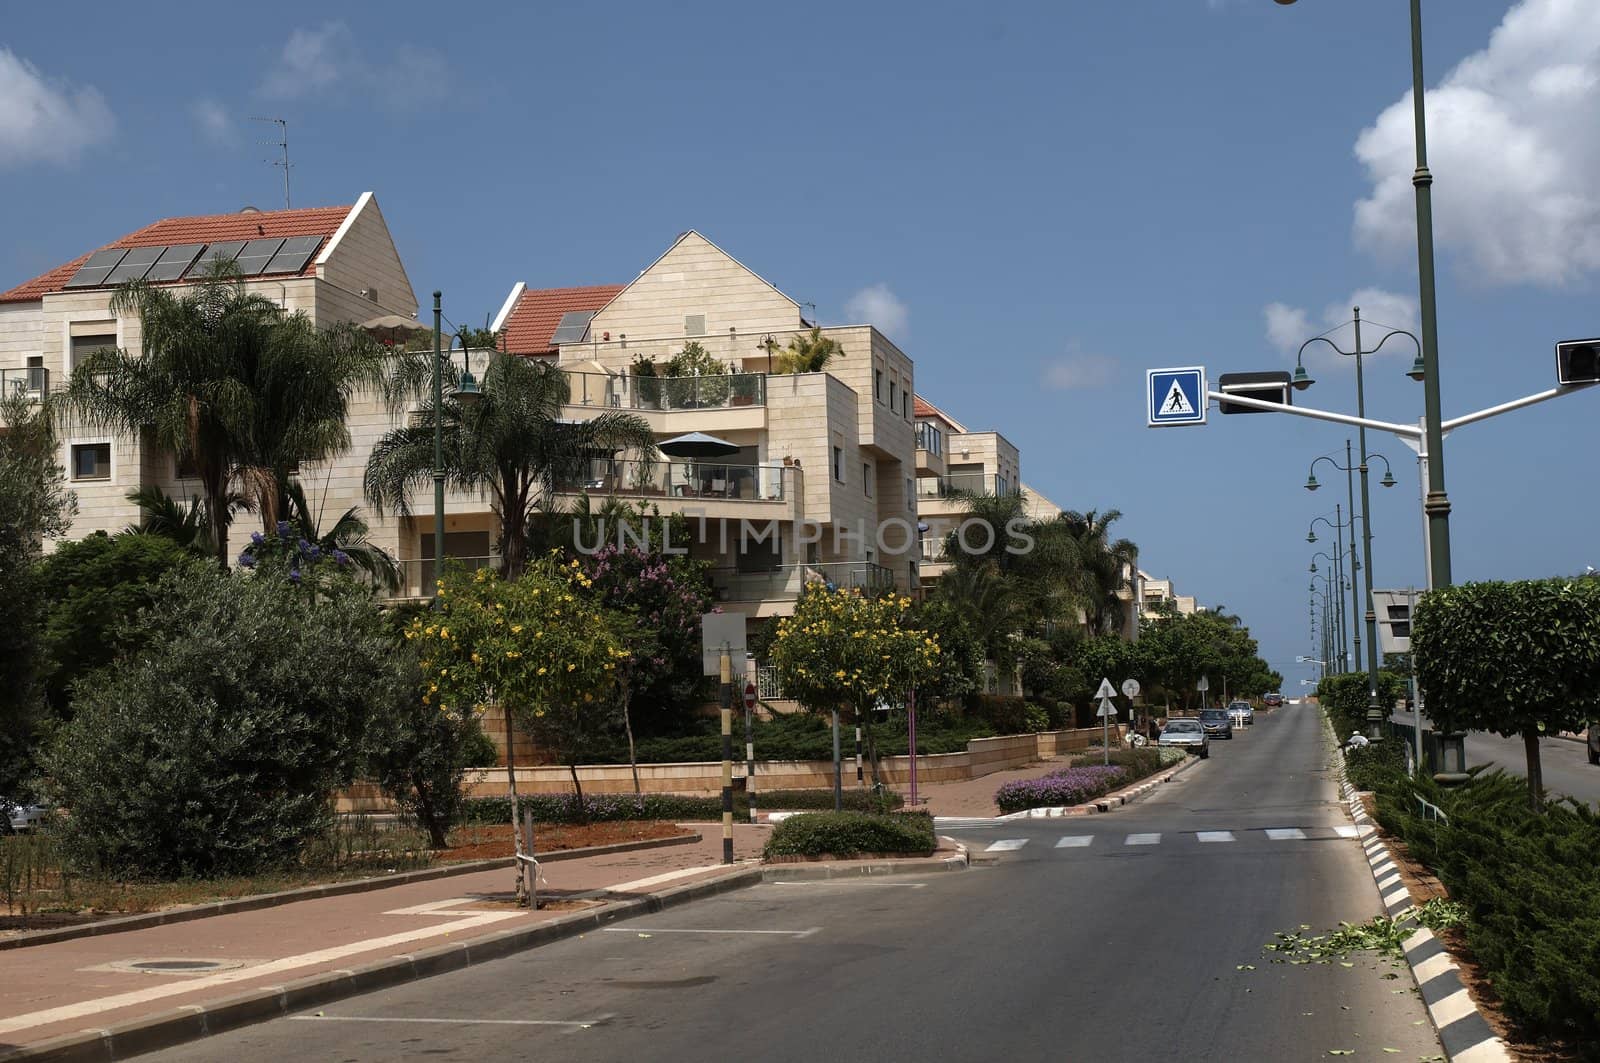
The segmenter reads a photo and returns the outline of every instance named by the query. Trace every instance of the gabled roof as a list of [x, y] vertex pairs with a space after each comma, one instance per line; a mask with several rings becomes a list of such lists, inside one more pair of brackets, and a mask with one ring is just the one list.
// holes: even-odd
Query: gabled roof
[[615, 297], [636, 283], [687, 239], [691, 236], [698, 238], [785, 300], [794, 305], [797, 315], [801, 305], [769, 281], [757, 274], [742, 262], [696, 230], [690, 229], [679, 234], [672, 244], [636, 277], [626, 285], [620, 286], [605, 303], [595, 310], [604, 310]]
[[936, 417], [946, 422], [956, 433], [967, 433], [968, 428], [940, 408], [928, 402], [919, 395], [914, 395], [914, 414], [916, 418]]
[[521, 290], [505, 315], [501, 326], [505, 335], [504, 348], [507, 353], [522, 355], [546, 355], [558, 353], [558, 348], [551, 341], [563, 315], [575, 311], [597, 311], [624, 289], [621, 285], [596, 286]]
[[[226, 214], [191, 216], [162, 219], [126, 235], [96, 250], [254, 239], [263, 237], [334, 236], [356, 205], [330, 207], [271, 211], [250, 211]], [[49, 293], [59, 291], [91, 255], [92, 250], [50, 271], [0, 294], [0, 302], [34, 301]], [[314, 275], [320, 256], [307, 261], [297, 275]]]

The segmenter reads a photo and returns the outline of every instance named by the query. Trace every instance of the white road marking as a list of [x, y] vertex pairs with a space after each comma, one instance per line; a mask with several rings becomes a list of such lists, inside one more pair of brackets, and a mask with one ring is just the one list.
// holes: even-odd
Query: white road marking
[[822, 927], [814, 927], [803, 930], [729, 929], [661, 928], [627, 926], [603, 928], [602, 932], [636, 934], [694, 934], [717, 935], [755, 935], [788, 936], [800, 938], [808, 937], [820, 931]]
[[887, 882], [863, 881], [848, 879], [828, 879], [826, 880], [777, 880], [767, 884], [775, 886], [801, 886], [878, 887], [901, 888], [925, 888], [927, 884], [922, 882]]
[[1338, 825], [1334, 828], [1339, 837], [1352, 839], [1359, 837], [1359, 832], [1358, 828], [1352, 825]]
[[1204, 843], [1220, 843], [1236, 841], [1232, 831], [1223, 831], [1201, 831], [1196, 833], [1198, 841]]
[[606, 1017], [586, 1020], [477, 1019], [438, 1018], [416, 1017], [387, 1017], [343, 1016], [315, 1014], [289, 1016], [294, 1021], [387, 1023], [470, 1025], [551, 1026], [590, 1028], [604, 1021]]
[[1296, 828], [1269, 828], [1264, 831], [1270, 840], [1278, 841], [1285, 840], [1303, 840], [1307, 837], [1303, 830]]
[[596, 892], [617, 893], [632, 892], [704, 872], [723, 869], [726, 865], [717, 864], [675, 870], [631, 882], [611, 886]]
[[1077, 848], [1086, 847], [1092, 844], [1095, 836], [1087, 835], [1081, 835], [1079, 836], [1064, 836], [1056, 843], [1055, 848]]
[[1027, 844], [1030, 839], [1022, 838], [1012, 838], [995, 841], [983, 851], [988, 852], [998, 852], [1019, 850]]
[[1125, 843], [1127, 845], [1155, 845], [1160, 843], [1161, 837], [1161, 833], [1135, 833], [1127, 836]]

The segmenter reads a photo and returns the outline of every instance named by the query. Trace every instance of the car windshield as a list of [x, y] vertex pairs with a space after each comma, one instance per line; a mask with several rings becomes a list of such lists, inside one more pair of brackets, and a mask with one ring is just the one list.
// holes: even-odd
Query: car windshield
[[1221, 710], [1206, 710], [1201, 713], [1201, 719], [1205, 721], [1219, 721], [1226, 719], [1226, 714]]
[[1183, 719], [1169, 722], [1166, 728], [1168, 732], [1182, 733], [1187, 732], [1195, 732], [1200, 730], [1200, 724], [1198, 720]]
[[1238, 711], [1241, 710], [1249, 710], [1250, 706], [1246, 703], [1242, 702], [1234, 702], [1229, 706], [1230, 710]]

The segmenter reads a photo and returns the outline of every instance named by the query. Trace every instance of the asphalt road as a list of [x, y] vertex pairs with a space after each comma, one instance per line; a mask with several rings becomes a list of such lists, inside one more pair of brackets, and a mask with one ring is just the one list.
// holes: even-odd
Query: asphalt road
[[1272, 965], [1261, 947], [1279, 930], [1366, 920], [1381, 906], [1358, 844], [1337, 831], [1347, 824], [1326, 768], [1318, 715], [1307, 706], [1272, 713], [1152, 798], [1109, 815], [954, 831], [984, 858], [973, 870], [860, 881], [760, 885], [485, 965], [219, 1036], [150, 1058], [172, 1061], [268, 1063], [291, 1059], [369, 1061], [406, 1059], [616, 1061], [816, 1060], [1311, 1061], [1348, 1048], [1353, 1059], [1414, 1061], [1441, 1053], [1407, 971], [1365, 954], [1323, 965]]
[[[1584, 743], [1558, 738], [1545, 738], [1540, 741], [1540, 760], [1545, 789], [1549, 794], [1572, 797], [1600, 808], [1600, 767], [1589, 765]], [[1468, 766], [1493, 765], [1520, 777], [1526, 777], [1526, 755], [1522, 738], [1502, 738], [1488, 732], [1471, 732], [1465, 742]], [[1410, 725], [1413, 714], [1397, 712], [1392, 718]]]

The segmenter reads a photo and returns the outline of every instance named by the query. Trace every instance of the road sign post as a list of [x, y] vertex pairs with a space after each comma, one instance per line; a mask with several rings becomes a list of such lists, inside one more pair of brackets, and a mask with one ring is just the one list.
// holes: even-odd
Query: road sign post
[[1196, 690], [1201, 696], [1201, 706], [1202, 711], [1206, 707], [1205, 700], [1205, 696], [1209, 689], [1209, 678], [1203, 675], [1196, 683]]
[[1103, 679], [1095, 695], [1100, 701], [1100, 706], [1098, 714], [1102, 719], [1103, 731], [1103, 764], [1109, 764], [1109, 720], [1115, 713], [1115, 708], [1113, 700], [1116, 691], [1108, 677]]
[[743, 694], [745, 714], [746, 762], [746, 788], [748, 803], [748, 822], [754, 824], [757, 820], [757, 807], [755, 773], [755, 763], [753, 753], [753, 712], [757, 703], [757, 688], [753, 682], [747, 681]]
[[1147, 371], [1147, 408], [1148, 426], [1205, 425], [1208, 402], [1205, 370], [1202, 366], [1181, 368], [1155, 369]]
[[1137, 679], [1130, 677], [1121, 684], [1121, 692], [1130, 700], [1130, 732], [1134, 729], [1136, 724], [1135, 715], [1135, 703], [1141, 691], [1141, 686]]

